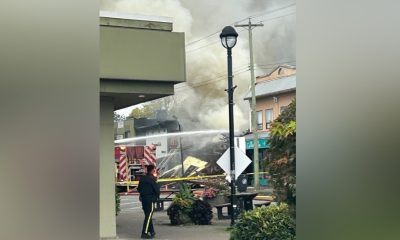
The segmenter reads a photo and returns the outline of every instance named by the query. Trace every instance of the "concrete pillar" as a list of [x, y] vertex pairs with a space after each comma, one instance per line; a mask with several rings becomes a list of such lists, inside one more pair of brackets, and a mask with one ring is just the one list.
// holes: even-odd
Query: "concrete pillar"
[[114, 173], [115, 169], [114, 162], [114, 144], [113, 111], [114, 107], [112, 98], [108, 98], [102, 97], [100, 100], [100, 168], [100, 219], [100, 238], [104, 239], [109, 238], [116, 238], [116, 227], [115, 204], [115, 184]]

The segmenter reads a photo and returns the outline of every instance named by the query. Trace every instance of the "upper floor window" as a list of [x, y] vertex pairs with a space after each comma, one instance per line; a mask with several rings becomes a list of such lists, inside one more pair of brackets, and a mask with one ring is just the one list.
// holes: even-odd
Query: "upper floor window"
[[273, 120], [273, 109], [266, 109], [265, 113], [266, 119], [266, 129], [269, 129], [271, 126], [271, 124]]
[[257, 128], [258, 130], [262, 130], [263, 128], [263, 123], [262, 119], [263, 121], [262, 116], [262, 111], [257, 111], [256, 116], [257, 114]]

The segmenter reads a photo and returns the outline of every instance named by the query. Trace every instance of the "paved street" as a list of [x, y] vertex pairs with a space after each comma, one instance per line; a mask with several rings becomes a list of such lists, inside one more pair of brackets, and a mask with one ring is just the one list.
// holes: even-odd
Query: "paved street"
[[121, 196], [121, 204], [120, 202], [121, 209], [121, 213], [137, 212], [140, 213], [142, 212], [141, 206], [141, 202], [139, 200], [137, 195], [131, 195], [129, 196]]

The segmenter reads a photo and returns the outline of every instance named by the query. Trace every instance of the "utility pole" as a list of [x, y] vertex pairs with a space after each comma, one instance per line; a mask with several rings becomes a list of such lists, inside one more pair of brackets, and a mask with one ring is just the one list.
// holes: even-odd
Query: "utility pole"
[[258, 143], [257, 120], [256, 103], [255, 88], [254, 65], [253, 57], [252, 34], [252, 29], [259, 26], [265, 26], [261, 23], [257, 24], [251, 24], [251, 18], [249, 18], [248, 24], [235, 24], [235, 27], [243, 27], [248, 29], [249, 35], [249, 39], [250, 61], [251, 83], [251, 92], [252, 96], [251, 101], [251, 108], [252, 116], [251, 121], [253, 135], [254, 151], [253, 156], [254, 178], [254, 186], [257, 191], [259, 188], [259, 158]]

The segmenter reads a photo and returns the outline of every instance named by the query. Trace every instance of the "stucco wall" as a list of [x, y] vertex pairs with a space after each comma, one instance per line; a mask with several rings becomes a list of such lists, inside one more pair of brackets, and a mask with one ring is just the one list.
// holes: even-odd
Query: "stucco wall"
[[138, 29], [125, 28], [105, 26], [100, 26], [100, 52], [101, 56], [100, 67], [100, 77], [108, 79], [146, 80], [182, 82], [185, 81], [185, 44], [184, 33]]
[[100, 173], [100, 195], [99, 199], [100, 203], [100, 238], [116, 238], [116, 227], [115, 204], [115, 184], [114, 173], [115, 169], [114, 162], [114, 142], [113, 103], [111, 98], [102, 97], [100, 101]]
[[263, 117], [263, 127], [262, 131], [267, 131], [266, 127], [266, 123], [265, 110], [268, 109], [273, 109], [273, 119], [275, 119], [279, 116], [281, 107], [289, 105], [291, 101], [295, 98], [296, 94], [296, 92], [291, 92], [283, 94], [275, 96], [277, 97], [277, 101], [275, 102], [273, 96], [261, 98], [257, 98], [256, 107], [256, 111], [263, 111], [262, 115]]

